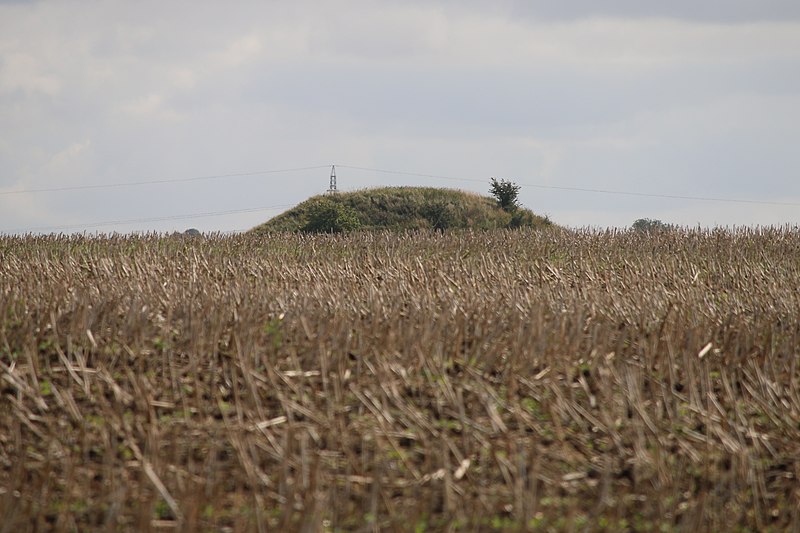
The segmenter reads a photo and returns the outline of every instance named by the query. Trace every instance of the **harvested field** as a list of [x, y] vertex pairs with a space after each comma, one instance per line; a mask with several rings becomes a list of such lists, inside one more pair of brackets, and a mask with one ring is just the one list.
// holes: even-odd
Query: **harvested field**
[[800, 231], [790, 229], [640, 233], [573, 232], [554, 228], [546, 231], [453, 233], [180, 237], [0, 237], [0, 532], [34, 530], [154, 530], [178, 527], [187, 531], [513, 530], [574, 531], [777, 531], [800, 529]]

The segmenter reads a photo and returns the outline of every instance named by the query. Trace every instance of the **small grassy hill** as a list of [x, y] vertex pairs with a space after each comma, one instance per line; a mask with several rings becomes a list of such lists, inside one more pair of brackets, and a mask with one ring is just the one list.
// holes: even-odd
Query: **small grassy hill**
[[521, 207], [510, 213], [501, 209], [493, 198], [472, 193], [449, 189], [416, 187], [387, 187], [312, 197], [286, 212], [252, 229], [253, 233], [308, 231], [330, 231], [330, 227], [337, 227], [339, 231], [352, 229], [375, 230], [452, 229], [458, 228], [487, 229], [523, 227], [542, 227], [551, 225], [550, 220]]

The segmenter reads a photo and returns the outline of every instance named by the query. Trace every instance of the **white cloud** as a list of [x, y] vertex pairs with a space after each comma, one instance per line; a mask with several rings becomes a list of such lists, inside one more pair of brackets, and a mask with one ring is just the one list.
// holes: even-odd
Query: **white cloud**
[[15, 195], [0, 197], [0, 208], [4, 212], [0, 219], [0, 234], [11, 232], [25, 232], [27, 228], [31, 228], [43, 225], [51, 225], [55, 226], [63, 224], [68, 220], [64, 213], [52, 210], [47, 203], [29, 196]]
[[60, 79], [52, 73], [46, 71], [36, 57], [22, 51], [13, 51], [6, 53], [2, 53], [2, 63], [0, 63], [0, 94], [19, 91], [26, 93], [42, 94], [48, 96], [54, 96], [58, 94], [62, 85]]
[[53, 155], [48, 163], [53, 171], [59, 171], [71, 166], [88, 152], [91, 148], [92, 144], [90, 140], [84, 140], [86, 141], [72, 143], [69, 146]]
[[[755, 11], [745, 2], [730, 0], [729, 15], [717, 15], [696, 3], [679, 1], [645, 11], [640, 2], [572, 3], [568, 6], [539, 2], [416, 2], [349, 0], [329, 4], [301, 0], [291, 3], [237, 2], [234, 8], [213, 3], [106, 2], [87, 9], [80, 2], [0, 4], [0, 181], [6, 188], [180, 177], [336, 162], [484, 179], [494, 174], [539, 184], [768, 199], [800, 196], [795, 180], [800, 160], [792, 143], [800, 133], [800, 10], [776, 0]], [[296, 202], [326, 187], [326, 172], [220, 183], [34, 197], [48, 210], [2, 211], [0, 229], [35, 223], [34, 217], [84, 221], [166, 215], [177, 210], [211, 211]], [[716, 210], [690, 202], [675, 208], [629, 198], [531, 189], [524, 190], [524, 202], [566, 224], [628, 224], [647, 210], [692, 223], [696, 220], [724, 223], [792, 216], [791, 212], [736, 205]], [[426, 182], [422, 179], [344, 171], [343, 187]], [[442, 181], [435, 184], [486, 192], [484, 183]], [[187, 222], [208, 230], [222, 219]], [[181, 222], [154, 224], [161, 229], [184, 226]]]
[[159, 94], [152, 93], [145, 96], [123, 103], [120, 107], [121, 112], [129, 115], [138, 119], [143, 119], [156, 120], [160, 122], [167, 122], [180, 120], [183, 116], [173, 109], [166, 105], [164, 96]]
[[251, 34], [243, 37], [237, 38], [227, 46], [223, 52], [215, 53], [214, 57], [218, 59], [223, 66], [239, 67], [255, 61], [261, 56], [264, 48], [261, 39], [258, 35]]

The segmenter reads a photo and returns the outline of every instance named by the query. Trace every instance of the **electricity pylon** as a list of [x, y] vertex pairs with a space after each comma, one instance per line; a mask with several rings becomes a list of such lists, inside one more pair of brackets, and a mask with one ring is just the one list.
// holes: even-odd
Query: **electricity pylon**
[[335, 165], [332, 165], [331, 170], [330, 179], [330, 183], [328, 193], [331, 194], [335, 194], [338, 192], [337, 189], [337, 181], [335, 169]]

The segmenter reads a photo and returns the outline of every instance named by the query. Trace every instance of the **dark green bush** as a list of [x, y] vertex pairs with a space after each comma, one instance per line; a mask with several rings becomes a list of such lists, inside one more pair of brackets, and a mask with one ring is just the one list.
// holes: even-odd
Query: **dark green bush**
[[490, 181], [491, 183], [490, 192], [496, 199], [501, 208], [509, 212], [516, 210], [519, 206], [518, 201], [518, 196], [520, 188], [522, 187], [510, 181], [503, 179], [498, 181], [496, 178], [492, 177]]
[[352, 208], [341, 203], [328, 198], [322, 198], [316, 203], [309, 208], [307, 223], [303, 226], [302, 231], [309, 233], [339, 233], [358, 229], [361, 225], [358, 217], [358, 213]]

